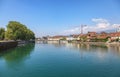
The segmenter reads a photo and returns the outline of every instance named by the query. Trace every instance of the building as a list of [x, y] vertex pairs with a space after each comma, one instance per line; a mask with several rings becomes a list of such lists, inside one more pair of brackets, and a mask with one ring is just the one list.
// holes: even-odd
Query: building
[[61, 40], [66, 39], [66, 36], [62, 36], [56, 35], [58, 36], [48, 37], [49, 42], [50, 41], [57, 41]]
[[67, 41], [71, 41], [76, 39], [72, 36], [74, 35], [69, 35], [71, 36], [67, 36], [66, 39]]
[[115, 33], [111, 33], [109, 34], [111, 41], [118, 41], [116, 40], [120, 41], [120, 32], [113, 32]]
[[66, 40], [70, 41], [74, 40], [75, 41], [79, 41], [80, 39], [80, 35], [78, 34], [73, 34], [75, 35], [71, 35], [66, 38]]
[[104, 32], [99, 33], [101, 34], [97, 34], [97, 39], [105, 39], [109, 37], [108, 33]]
[[88, 32], [87, 35], [87, 40], [88, 42], [92, 42], [96, 40], [95, 39], [97, 38], [97, 33], [95, 32]]

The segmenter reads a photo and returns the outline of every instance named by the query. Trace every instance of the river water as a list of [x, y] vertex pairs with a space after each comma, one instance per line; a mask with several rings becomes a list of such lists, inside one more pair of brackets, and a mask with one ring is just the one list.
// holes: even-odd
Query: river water
[[120, 47], [114, 46], [96, 46], [80, 44], [73, 44], [69, 43], [61, 44], [57, 43], [47, 44], [41, 44], [37, 43], [35, 44], [30, 44], [22, 46], [7, 50], [8, 51], [1, 51], [0, 54], [0, 77], [120, 77]]

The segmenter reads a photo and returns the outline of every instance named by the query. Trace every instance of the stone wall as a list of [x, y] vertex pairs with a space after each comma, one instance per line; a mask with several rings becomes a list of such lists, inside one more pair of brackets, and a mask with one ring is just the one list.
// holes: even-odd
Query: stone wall
[[18, 42], [14, 41], [8, 41], [6, 42], [0, 42], [0, 51], [3, 50], [9, 49], [17, 46], [18, 44]]

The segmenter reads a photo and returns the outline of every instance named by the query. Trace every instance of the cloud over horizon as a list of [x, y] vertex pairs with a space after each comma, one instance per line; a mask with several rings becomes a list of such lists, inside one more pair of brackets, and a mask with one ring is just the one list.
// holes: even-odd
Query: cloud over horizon
[[[86, 33], [90, 31], [99, 32], [111, 30], [116, 30], [119, 25], [120, 27], [120, 24], [116, 24], [115, 22], [115, 24], [111, 24], [107, 19], [99, 18], [94, 18], [90, 20], [96, 25], [88, 25], [83, 28], [83, 30], [84, 32], [82, 33]], [[79, 26], [80, 27], [76, 27], [72, 29], [65, 30], [61, 33], [63, 34], [67, 34], [65, 35], [72, 34], [79, 34], [81, 31], [81, 27]]]

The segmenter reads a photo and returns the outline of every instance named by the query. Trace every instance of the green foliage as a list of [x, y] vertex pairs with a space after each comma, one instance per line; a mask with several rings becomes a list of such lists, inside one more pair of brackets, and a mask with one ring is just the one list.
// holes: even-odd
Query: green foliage
[[97, 37], [96, 42], [107, 42], [108, 40], [108, 38], [100, 39], [98, 39]]
[[3, 40], [5, 36], [5, 29], [4, 28], [0, 28], [0, 40]]
[[14, 21], [10, 21], [7, 26], [7, 30], [5, 34], [5, 38], [9, 40], [28, 40], [36, 38], [35, 37], [34, 33], [24, 25], [18, 22]]
[[119, 38], [117, 38], [116, 41], [117, 43], [119, 40]]
[[64, 37], [60, 40], [66, 40], [66, 38]]
[[87, 36], [82, 36], [81, 35], [80, 40], [83, 42], [87, 41]]

